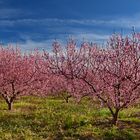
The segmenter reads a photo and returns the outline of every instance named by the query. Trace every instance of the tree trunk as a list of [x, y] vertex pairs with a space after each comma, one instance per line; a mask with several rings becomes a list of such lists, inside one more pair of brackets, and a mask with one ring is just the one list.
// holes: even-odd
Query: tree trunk
[[69, 103], [69, 98], [73, 97], [70, 95], [68, 95], [65, 99], [66, 103]]
[[119, 110], [116, 110], [114, 114], [111, 116], [113, 116], [112, 123], [113, 125], [117, 125], [118, 119]]
[[12, 110], [12, 102], [7, 103], [8, 105], [8, 110]]
[[69, 101], [69, 97], [66, 97], [66, 103], [70, 102]]

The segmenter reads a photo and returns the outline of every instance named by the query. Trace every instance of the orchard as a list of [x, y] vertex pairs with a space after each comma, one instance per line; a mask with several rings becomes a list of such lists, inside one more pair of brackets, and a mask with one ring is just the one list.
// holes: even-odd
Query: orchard
[[17, 98], [19, 101], [21, 96], [29, 97], [34, 96], [44, 98], [51, 96], [59, 96], [64, 99], [68, 104], [69, 98], [73, 98], [78, 104], [86, 97], [89, 99], [95, 99], [103, 105], [100, 107], [105, 107], [109, 110], [112, 117], [111, 123], [114, 125], [117, 125], [119, 112], [124, 109], [136, 104], [139, 104], [140, 98], [140, 40], [139, 33], [135, 33], [130, 36], [124, 37], [120, 35], [112, 35], [108, 41], [105, 45], [101, 47], [100, 45], [87, 42], [83, 42], [79, 47], [75, 41], [70, 38], [65, 47], [58, 42], [54, 41], [52, 47], [52, 51], [45, 50], [39, 51], [33, 51], [29, 53], [25, 53], [20, 50], [20, 48], [15, 48], [14, 46], [4, 47], [0, 46], [0, 94], [3, 99], [7, 105], [9, 110], [12, 110], [12, 107]]

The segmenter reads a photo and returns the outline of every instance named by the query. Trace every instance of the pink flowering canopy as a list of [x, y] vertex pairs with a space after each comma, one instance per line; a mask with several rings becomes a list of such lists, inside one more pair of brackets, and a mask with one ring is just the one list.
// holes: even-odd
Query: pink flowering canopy
[[36, 73], [35, 62], [35, 57], [31, 55], [22, 54], [20, 50], [17, 48], [10, 47], [6, 48], [2, 48], [1, 46], [0, 51], [0, 93], [7, 103], [12, 103], [17, 96], [22, 95], [26, 95], [28, 94], [30, 89], [30, 85], [32, 82], [34, 78], [34, 74]]
[[83, 97], [88, 96], [92, 98], [96, 97], [99, 100], [109, 109], [113, 117], [112, 124], [116, 124], [119, 111], [126, 107], [139, 101], [140, 97], [140, 35], [135, 33], [130, 37], [123, 37], [120, 35], [113, 35], [104, 47], [100, 47], [99, 45], [86, 42], [83, 42], [79, 48], [74, 40], [70, 39], [65, 47], [64, 47], [56, 41], [53, 44], [53, 50], [48, 52], [44, 51], [37, 51], [31, 52], [27, 54], [21, 52], [19, 48], [9, 47], [6, 48], [0, 47], [0, 93], [7, 103], [10, 109], [12, 104], [17, 96], [29, 95], [46, 96], [50, 95], [55, 96], [64, 93], [68, 93], [66, 100], [70, 97], [75, 97], [79, 102]]
[[[87, 95], [92, 96], [97, 96], [99, 100], [101, 100], [110, 110], [114, 120], [113, 121], [114, 125], [116, 123], [117, 119], [118, 112], [122, 109], [136, 102], [140, 97], [139, 89], [140, 87], [140, 48], [139, 35], [134, 34], [131, 38], [125, 37], [118, 35], [113, 35], [108, 42], [107, 46], [103, 48], [99, 48], [97, 44], [92, 44], [85, 42], [78, 48], [74, 40], [70, 40], [66, 47], [62, 47], [58, 42], [54, 42], [53, 47], [53, 55], [47, 57], [49, 58], [50, 68], [54, 74], [66, 76], [64, 77], [72, 81], [70, 83], [74, 85], [75, 95], [76, 96], [82, 97], [83, 91], [85, 91]], [[85, 90], [79, 90], [80, 88]]]

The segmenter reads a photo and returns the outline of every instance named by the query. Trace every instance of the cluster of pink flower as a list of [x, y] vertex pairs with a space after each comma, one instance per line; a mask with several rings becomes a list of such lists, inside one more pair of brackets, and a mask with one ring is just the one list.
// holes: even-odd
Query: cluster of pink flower
[[[109, 109], [111, 113], [113, 118], [112, 123], [116, 125], [119, 111], [128, 106], [139, 101], [140, 97], [140, 44], [139, 35], [134, 34], [132, 37], [123, 37], [119, 35], [113, 35], [107, 43], [107, 45], [101, 48], [96, 44], [86, 42], [82, 43], [80, 47], [77, 46], [74, 40], [69, 40], [65, 48], [57, 42], [53, 42], [53, 48], [52, 52], [45, 52], [47, 51], [39, 52], [35, 51], [29, 54], [23, 54], [19, 49], [11, 47], [6, 48], [0, 47], [0, 95], [4, 98], [8, 105], [9, 109], [11, 109], [13, 101], [15, 100], [17, 96], [30, 95], [44, 96], [51, 95], [57, 95], [61, 94], [66, 100], [68, 103], [68, 98], [72, 96], [76, 98], [79, 102], [83, 97], [88, 96], [92, 98], [95, 97], [105, 105]], [[62, 93], [67, 93], [67, 96], [66, 96]]]

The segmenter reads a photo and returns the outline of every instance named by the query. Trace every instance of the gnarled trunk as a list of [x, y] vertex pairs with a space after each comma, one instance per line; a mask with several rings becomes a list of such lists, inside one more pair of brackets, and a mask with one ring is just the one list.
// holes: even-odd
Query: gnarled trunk
[[115, 113], [111, 115], [113, 116], [112, 123], [113, 125], [117, 125], [118, 119], [119, 109], [116, 109]]
[[13, 103], [11, 102], [6, 103], [8, 104], [8, 110], [12, 110], [12, 107]]

